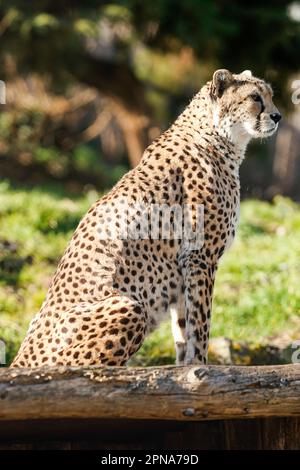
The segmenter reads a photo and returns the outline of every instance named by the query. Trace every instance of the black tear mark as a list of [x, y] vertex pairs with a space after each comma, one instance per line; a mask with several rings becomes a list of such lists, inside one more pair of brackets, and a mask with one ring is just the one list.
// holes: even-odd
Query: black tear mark
[[261, 115], [264, 111], [265, 110], [265, 106], [263, 101], [260, 95], [258, 95], [257, 103], [258, 102], [259, 102], [261, 106], [261, 109], [258, 115], [257, 114], [256, 125], [256, 129], [259, 130], [260, 124]]

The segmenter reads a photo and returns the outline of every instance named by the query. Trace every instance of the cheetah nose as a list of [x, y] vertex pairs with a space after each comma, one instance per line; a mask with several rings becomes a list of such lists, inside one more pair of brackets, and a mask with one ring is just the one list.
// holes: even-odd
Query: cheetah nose
[[271, 119], [273, 120], [275, 124], [279, 122], [280, 121], [282, 116], [281, 115], [280, 113], [274, 113], [270, 114]]

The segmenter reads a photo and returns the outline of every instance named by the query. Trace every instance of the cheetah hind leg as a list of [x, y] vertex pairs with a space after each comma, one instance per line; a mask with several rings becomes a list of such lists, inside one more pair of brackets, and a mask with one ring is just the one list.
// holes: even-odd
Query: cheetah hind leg
[[[62, 320], [56, 327], [56, 336], [65, 336], [62, 347], [58, 348], [56, 364], [77, 365], [90, 365], [95, 364], [113, 366], [124, 366], [127, 361], [140, 347], [145, 337], [147, 322], [147, 315], [140, 303], [128, 297], [119, 295], [114, 295], [94, 304], [88, 303], [83, 303], [73, 307], [68, 312], [64, 312]], [[69, 333], [72, 326], [72, 334]]]

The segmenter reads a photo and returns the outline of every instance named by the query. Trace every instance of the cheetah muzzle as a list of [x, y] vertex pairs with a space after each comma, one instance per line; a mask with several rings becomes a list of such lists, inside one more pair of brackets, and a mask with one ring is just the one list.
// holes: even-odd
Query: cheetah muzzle
[[[281, 116], [272, 101], [272, 90], [269, 84], [253, 76], [249, 70], [235, 75], [226, 70], [219, 70], [214, 73], [212, 80], [204, 86], [170, 128], [146, 149], [139, 165], [124, 176], [110, 192], [94, 204], [79, 224], [60, 262], [40, 311], [31, 322], [26, 336], [13, 363], [12, 367], [34, 367], [46, 365], [88, 365], [95, 364], [113, 366], [125, 365], [128, 359], [138, 350], [147, 334], [170, 312], [178, 365], [206, 363], [210, 324], [213, 287], [219, 259], [234, 238], [239, 210], [239, 167], [250, 139], [268, 137], [276, 131]], [[175, 225], [184, 226], [180, 211], [189, 209], [187, 218], [194, 240], [175, 235]], [[126, 223], [137, 232], [150, 219], [151, 231], [138, 237], [119, 233], [124, 227], [124, 212], [129, 218]], [[169, 212], [169, 220], [161, 222], [161, 208], [177, 208]], [[156, 221], [157, 232], [154, 237], [152, 215]], [[198, 225], [198, 214], [202, 215], [202, 224]], [[166, 228], [168, 236], [159, 231]]]

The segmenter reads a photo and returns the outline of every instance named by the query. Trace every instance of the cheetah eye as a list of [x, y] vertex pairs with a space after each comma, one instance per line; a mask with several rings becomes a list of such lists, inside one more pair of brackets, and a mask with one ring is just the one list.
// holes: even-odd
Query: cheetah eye
[[260, 95], [256, 92], [255, 92], [251, 94], [251, 99], [252, 97], [253, 101], [262, 103], [262, 99]]

